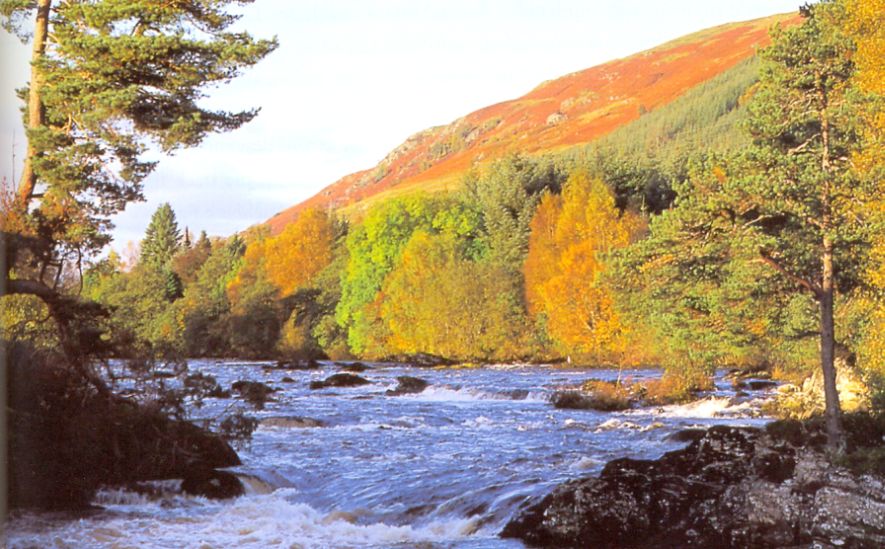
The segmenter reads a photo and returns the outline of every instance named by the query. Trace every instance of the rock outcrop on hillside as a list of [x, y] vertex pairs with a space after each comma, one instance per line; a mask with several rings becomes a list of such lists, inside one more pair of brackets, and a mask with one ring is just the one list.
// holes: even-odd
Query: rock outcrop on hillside
[[598, 477], [566, 482], [506, 526], [501, 537], [518, 538], [533, 546], [565, 548], [570, 547], [711, 547], [724, 548], [808, 546], [870, 548], [885, 546], [885, 478], [877, 474], [858, 475], [831, 463], [821, 450], [822, 437], [796, 422], [779, 431], [779, 426], [765, 430], [716, 426], [682, 450], [671, 452], [654, 461], [619, 459], [608, 463]]

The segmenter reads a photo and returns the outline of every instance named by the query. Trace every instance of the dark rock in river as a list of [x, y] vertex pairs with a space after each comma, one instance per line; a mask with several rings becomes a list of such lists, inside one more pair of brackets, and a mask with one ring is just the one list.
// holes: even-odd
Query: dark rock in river
[[351, 363], [343, 364], [338, 364], [341, 368], [344, 371], [357, 373], [361, 373], [372, 368], [369, 366], [360, 362], [355, 362]]
[[238, 393], [248, 402], [254, 405], [257, 409], [262, 409], [265, 403], [270, 400], [270, 395], [277, 390], [261, 382], [243, 380], [232, 383], [232, 390]]
[[558, 391], [551, 397], [551, 402], [555, 408], [566, 409], [593, 409], [593, 403], [590, 397], [578, 391]]
[[322, 381], [314, 381], [309, 384], [310, 389], [321, 389], [331, 387], [349, 387], [369, 384], [370, 382], [364, 378], [353, 374], [345, 373], [338, 373], [340, 374], [335, 374]]
[[261, 425], [271, 427], [298, 428], [307, 428], [322, 427], [327, 426], [325, 422], [321, 420], [311, 418], [296, 416], [292, 416], [290, 417], [269, 417], [261, 420]]
[[747, 388], [751, 390], [755, 391], [773, 388], [777, 387], [778, 383], [774, 381], [768, 380], [749, 380], [745, 382]]
[[242, 482], [232, 473], [208, 469], [191, 471], [182, 481], [181, 489], [186, 493], [206, 497], [212, 499], [227, 499], [244, 495], [244, 488]]
[[407, 394], [421, 393], [430, 384], [426, 381], [419, 378], [408, 376], [399, 376], [397, 378], [398, 384], [396, 388], [385, 392], [389, 396], [397, 396]]
[[613, 411], [623, 409], [629, 406], [625, 399], [623, 406], [620, 402], [613, 402], [604, 395], [589, 394], [579, 391], [559, 391], [552, 395], [551, 402], [555, 408], [566, 409], [576, 409], [606, 411]]
[[619, 547], [762, 547], [809, 546], [812, 542], [856, 548], [885, 547], [885, 478], [871, 474], [860, 476], [831, 464], [820, 450], [808, 443], [816, 437], [801, 435], [784, 437], [771, 430], [715, 426], [684, 449], [672, 452], [655, 461], [620, 459], [608, 463], [598, 477], [566, 482], [503, 528], [502, 537], [518, 538], [533, 546], [614, 548]]
[[284, 376], [280, 381], [284, 383], [291, 383], [295, 381], [294, 379], [288, 376]]
[[673, 442], [694, 442], [703, 437], [706, 433], [706, 429], [698, 428], [687, 428], [676, 432], [666, 437], [666, 440]]
[[382, 362], [391, 362], [403, 364], [414, 367], [424, 367], [449, 366], [457, 364], [456, 361], [427, 353], [415, 353], [417, 354], [397, 355], [385, 358]]
[[321, 366], [317, 360], [313, 359], [307, 359], [309, 360], [291, 361], [287, 361], [281, 360], [277, 362], [275, 367], [270, 367], [267, 369], [303, 370], [315, 370], [320, 368]]
[[144, 481], [188, 478], [200, 472], [241, 464], [237, 454], [223, 439], [192, 423], [167, 416], [156, 406], [148, 406], [117, 396], [100, 394], [75, 373], [74, 369], [56, 351], [35, 349], [27, 344], [12, 341], [7, 348], [6, 438], [7, 458], [3, 471], [7, 484], [6, 498], [10, 508], [73, 509], [88, 508], [95, 491], [102, 486], [122, 486]]

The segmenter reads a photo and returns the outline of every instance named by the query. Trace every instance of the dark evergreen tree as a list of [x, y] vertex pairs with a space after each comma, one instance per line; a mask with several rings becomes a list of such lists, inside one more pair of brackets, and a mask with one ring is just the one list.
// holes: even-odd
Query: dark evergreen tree
[[141, 255], [140, 260], [142, 264], [159, 267], [168, 265], [181, 247], [182, 236], [179, 230], [175, 214], [168, 202], [160, 205], [153, 215], [146, 231], [145, 236], [141, 243]]

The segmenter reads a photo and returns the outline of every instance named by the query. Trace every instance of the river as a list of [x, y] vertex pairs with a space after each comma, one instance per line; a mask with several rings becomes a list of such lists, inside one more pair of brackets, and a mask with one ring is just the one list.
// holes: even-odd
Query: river
[[[188, 369], [214, 375], [225, 389], [238, 380], [259, 380], [279, 389], [263, 410], [252, 413], [266, 421], [254, 434], [250, 444], [239, 452], [243, 465], [233, 469], [245, 483], [247, 495], [225, 502], [181, 495], [174, 480], [158, 484], [162, 492], [151, 497], [121, 490], [102, 490], [94, 501], [102, 510], [86, 513], [19, 513], [7, 523], [7, 544], [14, 548], [215, 548], [219, 547], [342, 548], [356, 547], [491, 548], [522, 548], [519, 541], [497, 539], [498, 532], [528, 501], [534, 501], [564, 480], [598, 473], [608, 460], [618, 457], [653, 458], [686, 444], [669, 441], [670, 435], [681, 429], [715, 424], [760, 425], [768, 421], [757, 412], [765, 391], [738, 397], [721, 374], [717, 376], [716, 389], [699, 401], [686, 405], [636, 409], [615, 413], [554, 409], [548, 400], [555, 390], [591, 379], [616, 379], [618, 371], [512, 365], [465, 369], [419, 369], [380, 364], [361, 374], [373, 383], [359, 387], [310, 390], [308, 384], [340, 371], [339, 365], [323, 362], [320, 370], [294, 371], [267, 368], [271, 363], [201, 360], [191, 361]], [[431, 383], [421, 394], [387, 396], [401, 375], [417, 376]], [[209, 415], [232, 403], [228, 399], [210, 399], [194, 416]], [[657, 370], [622, 371], [620, 375], [638, 380], [661, 375]]]

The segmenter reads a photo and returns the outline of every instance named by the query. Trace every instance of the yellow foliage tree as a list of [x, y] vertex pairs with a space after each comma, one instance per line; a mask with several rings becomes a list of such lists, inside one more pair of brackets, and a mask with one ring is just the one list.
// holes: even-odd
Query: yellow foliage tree
[[334, 220], [327, 212], [317, 209], [310, 209], [305, 211], [279, 235], [268, 239], [265, 245], [265, 267], [268, 278], [280, 291], [282, 296], [290, 295], [300, 288], [309, 286], [316, 275], [332, 262], [336, 233]]
[[326, 211], [311, 209], [304, 212], [278, 236], [268, 236], [265, 229], [261, 229], [249, 236], [241, 267], [229, 286], [230, 297], [235, 298], [238, 288], [253, 283], [257, 279], [265, 278], [279, 290], [280, 297], [287, 297], [300, 288], [309, 287], [316, 275], [332, 262], [336, 233], [334, 220]]
[[484, 262], [475, 262], [464, 258], [456, 238], [449, 234], [433, 234], [419, 229], [409, 240], [396, 267], [385, 280], [381, 294], [381, 316], [389, 332], [388, 347], [394, 353], [429, 353], [455, 359], [512, 359], [523, 344], [518, 304], [509, 299], [512, 294], [507, 287], [508, 279], [500, 266]]
[[[856, 160], [857, 167], [872, 177], [877, 177], [879, 181], [878, 199], [868, 206], [878, 214], [878, 224], [881, 229], [885, 224], [885, 179], [882, 175], [885, 170], [885, 71], [885, 0], [843, 0], [845, 20], [844, 29], [855, 42], [856, 52], [853, 59], [857, 68], [854, 78], [856, 86], [872, 96], [863, 115], [865, 140], [862, 152]], [[885, 395], [885, 296], [885, 231], [879, 230], [872, 252], [872, 268], [869, 275], [874, 291], [870, 304], [872, 316], [860, 349], [860, 364]]]
[[525, 264], [526, 298], [530, 313], [545, 315], [548, 334], [565, 352], [598, 362], [615, 361], [620, 362], [628, 342], [627, 329], [617, 312], [614, 301], [614, 289], [604, 282], [605, 259], [608, 254], [627, 245], [643, 229], [642, 217], [631, 213], [620, 213], [610, 192], [603, 183], [582, 173], [576, 173], [569, 178], [560, 197], [548, 196], [544, 197], [532, 222], [528, 256]]

